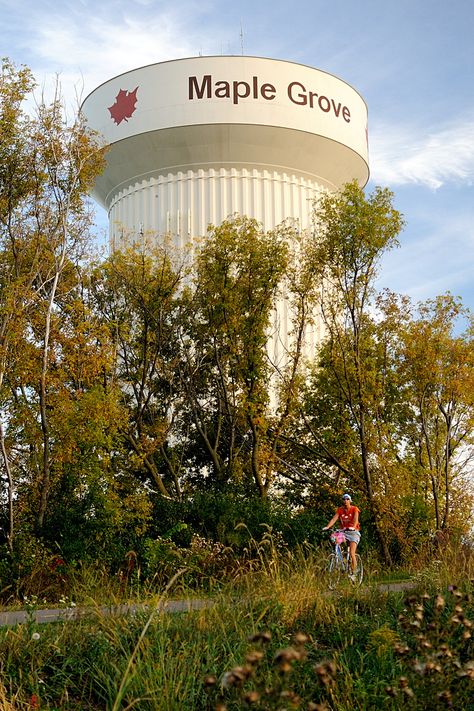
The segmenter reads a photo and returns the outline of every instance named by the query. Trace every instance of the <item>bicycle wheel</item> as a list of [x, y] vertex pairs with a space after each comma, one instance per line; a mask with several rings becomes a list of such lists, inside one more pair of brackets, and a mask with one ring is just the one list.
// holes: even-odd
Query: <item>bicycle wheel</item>
[[329, 556], [327, 565], [328, 579], [328, 586], [330, 590], [334, 590], [339, 584], [342, 570], [341, 569], [341, 563], [336, 555], [334, 553]]

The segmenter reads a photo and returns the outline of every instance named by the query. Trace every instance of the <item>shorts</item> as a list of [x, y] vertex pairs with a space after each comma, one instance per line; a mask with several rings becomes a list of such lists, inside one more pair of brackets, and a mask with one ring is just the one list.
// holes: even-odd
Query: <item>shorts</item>
[[347, 542], [355, 542], [357, 545], [360, 541], [360, 537], [361, 537], [360, 531], [356, 530], [352, 530], [344, 529], [344, 534]]

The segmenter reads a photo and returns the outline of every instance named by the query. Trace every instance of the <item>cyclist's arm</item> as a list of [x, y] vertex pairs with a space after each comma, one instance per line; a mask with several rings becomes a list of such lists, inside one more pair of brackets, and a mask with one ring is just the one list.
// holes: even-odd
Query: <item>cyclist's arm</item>
[[356, 509], [353, 522], [353, 528], [357, 530], [357, 529], [359, 522], [359, 511], [360, 510]]
[[338, 519], [339, 517], [339, 515], [336, 511], [336, 513], [329, 523], [328, 523], [326, 527], [323, 528], [323, 530], [326, 530], [332, 527]]

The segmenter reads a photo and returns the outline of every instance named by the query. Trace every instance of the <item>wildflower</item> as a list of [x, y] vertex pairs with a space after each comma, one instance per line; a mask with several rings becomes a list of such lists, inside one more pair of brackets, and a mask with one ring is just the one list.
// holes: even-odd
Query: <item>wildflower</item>
[[36, 641], [40, 639], [40, 634], [38, 632], [34, 632], [32, 635], [32, 640]]
[[50, 568], [53, 571], [65, 565], [65, 563], [63, 559], [59, 557], [56, 557], [51, 561]]
[[39, 702], [39, 698], [36, 694], [32, 694], [30, 698], [30, 707], [34, 709], [39, 709], [40, 707]]

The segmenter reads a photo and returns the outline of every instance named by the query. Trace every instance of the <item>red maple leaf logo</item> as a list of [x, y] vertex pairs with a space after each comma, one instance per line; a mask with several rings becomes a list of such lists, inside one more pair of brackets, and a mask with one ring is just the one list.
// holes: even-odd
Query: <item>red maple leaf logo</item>
[[116, 97], [115, 102], [111, 107], [108, 107], [112, 118], [118, 126], [122, 120], [127, 121], [132, 116], [136, 109], [137, 95], [138, 85], [133, 91], [129, 92], [125, 90], [121, 89], [120, 90]]

